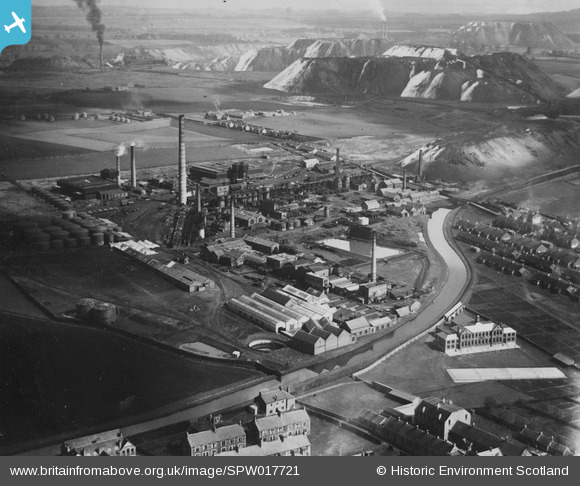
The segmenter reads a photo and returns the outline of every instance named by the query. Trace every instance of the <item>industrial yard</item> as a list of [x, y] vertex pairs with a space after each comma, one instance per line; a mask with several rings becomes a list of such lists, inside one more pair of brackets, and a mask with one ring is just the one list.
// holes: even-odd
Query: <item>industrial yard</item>
[[[513, 46], [505, 52], [491, 43], [484, 54], [465, 33], [463, 18], [445, 20], [452, 42], [440, 40], [440, 27], [430, 23], [408, 30], [407, 17], [395, 18], [401, 28], [389, 32], [386, 22], [367, 12], [358, 40], [342, 17], [329, 17], [333, 28], [292, 15], [255, 33], [256, 12], [223, 17], [183, 15], [177, 34], [168, 34], [164, 21], [136, 19], [122, 9], [103, 10], [103, 23], [90, 26], [81, 8], [70, 16], [71, 34], [52, 35], [52, 18], [34, 21], [36, 30], [52, 40], [46, 46], [35, 36], [29, 45], [3, 51], [0, 80], [0, 292], [9, 297], [0, 304], [1, 355], [12, 364], [2, 370], [1, 392], [13, 397], [2, 409], [0, 454], [54, 453], [64, 441], [119, 427], [145, 454], [182, 455], [181, 441], [207, 417], [223, 413], [230, 422], [260, 414], [251, 402], [259, 391], [289, 395], [313, 417], [309, 440], [301, 437], [295, 452], [307, 455], [471, 455], [480, 445], [466, 439], [483, 433], [498, 455], [570, 455], [578, 451], [578, 332], [580, 251], [577, 205], [577, 150], [580, 140], [574, 115], [554, 114], [567, 94], [579, 89], [578, 45], [555, 27], [521, 21], [539, 39], [548, 31], [554, 45]], [[423, 431], [418, 403], [435, 401], [478, 417], [450, 435]], [[527, 427], [553, 434], [551, 446], [524, 437]], [[243, 455], [269, 450], [253, 440], [246, 423], [249, 443], [234, 452]], [[566, 69], [546, 56], [549, 48], [565, 50]], [[218, 21], [215, 34], [201, 33], [202, 19]], [[399, 75], [383, 86], [377, 80], [382, 71]], [[465, 384], [487, 370], [497, 378]], [[500, 65], [519, 82], [498, 75]], [[411, 441], [412, 427], [424, 435]], [[426, 35], [435, 45], [421, 48]]]

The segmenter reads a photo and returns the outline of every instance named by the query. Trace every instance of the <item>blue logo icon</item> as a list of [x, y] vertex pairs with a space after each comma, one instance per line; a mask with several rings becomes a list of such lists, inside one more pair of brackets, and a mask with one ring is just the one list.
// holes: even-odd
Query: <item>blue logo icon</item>
[[0, 0], [0, 52], [6, 47], [12, 45], [22, 45], [28, 43], [31, 38], [31, 0]]

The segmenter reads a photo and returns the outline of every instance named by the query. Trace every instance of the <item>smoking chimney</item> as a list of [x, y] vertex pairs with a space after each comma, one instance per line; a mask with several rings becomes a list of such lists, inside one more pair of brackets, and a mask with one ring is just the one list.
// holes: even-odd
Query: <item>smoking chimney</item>
[[377, 276], [376, 250], [376, 234], [373, 230], [372, 242], [371, 263], [371, 270], [370, 281], [372, 282], [376, 282]]
[[118, 155], [116, 157], [116, 164], [117, 178], [116, 176], [117, 185], [120, 186], [121, 184], [121, 157], [122, 156]]
[[198, 183], [196, 187], [197, 205], [197, 214], [200, 215], [201, 213], [202, 208], [201, 193], [201, 189], [199, 184]]
[[418, 165], [417, 170], [417, 175], [416, 180], [418, 180], [422, 178], [422, 150], [420, 150], [419, 153]]
[[186, 169], [185, 148], [184, 133], [183, 135], [184, 127], [184, 115], [179, 115], [179, 158], [178, 162], [179, 166], [179, 204], [183, 205], [187, 204], [187, 182]]
[[135, 149], [135, 145], [133, 142], [131, 145], [130, 158], [131, 156], [131, 188], [136, 190], [137, 186], [137, 175], [136, 170]]
[[336, 158], [335, 169], [335, 173], [336, 175], [340, 174], [340, 152], [338, 147], [336, 150]]
[[101, 38], [99, 41], [99, 52], [100, 66], [102, 69], [103, 65], [103, 41]]
[[385, 20], [381, 25], [381, 35], [382, 39], [388, 39], [388, 28], [387, 23]]
[[234, 202], [234, 198], [232, 195], [230, 205], [230, 235], [231, 239], [236, 237], [235, 230], [235, 223]]

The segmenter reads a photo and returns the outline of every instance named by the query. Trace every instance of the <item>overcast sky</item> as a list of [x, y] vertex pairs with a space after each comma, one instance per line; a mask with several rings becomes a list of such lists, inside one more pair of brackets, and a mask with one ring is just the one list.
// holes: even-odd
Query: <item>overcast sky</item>
[[[144, 7], [159, 8], [167, 7], [172, 8], [200, 8], [211, 7], [219, 9], [266, 9], [276, 7], [289, 7], [295, 10], [306, 9], [324, 9], [335, 8], [346, 12], [351, 11], [370, 10], [381, 5], [387, 12], [444, 13], [485, 13], [489, 14], [498, 13], [526, 13], [570, 10], [580, 7], [580, 2], [576, 0], [407, 0], [269, 0], [131, 0], [101, 0], [100, 4], [104, 9], [108, 5], [140, 5]], [[74, 0], [32, 0], [33, 5], [60, 5], [70, 3], [74, 8]]]

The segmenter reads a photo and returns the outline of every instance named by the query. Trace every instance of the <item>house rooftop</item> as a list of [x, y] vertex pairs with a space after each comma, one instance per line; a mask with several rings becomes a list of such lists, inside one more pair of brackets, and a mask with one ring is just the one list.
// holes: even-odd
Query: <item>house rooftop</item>
[[187, 435], [187, 439], [190, 447], [193, 447], [219, 441], [235, 438], [241, 436], [245, 436], [245, 432], [243, 426], [239, 424], [234, 424], [232, 425], [228, 425], [214, 429], [188, 434]]
[[304, 449], [310, 447], [310, 441], [306, 435], [287, 436], [282, 440], [278, 440], [269, 442], [265, 442], [260, 445], [256, 445], [240, 448], [236, 451], [229, 451], [218, 454], [216, 456], [243, 457], [250, 457], [271, 456], [283, 454], [287, 452], [299, 449]]
[[294, 398], [292, 394], [280, 389], [265, 392], [261, 392], [257, 399], [262, 401], [266, 404], [273, 403], [281, 400], [285, 400]]
[[254, 423], [256, 427], [259, 431], [275, 429], [293, 424], [305, 422], [309, 422], [310, 418], [304, 409], [299, 409], [257, 418], [255, 418]]

